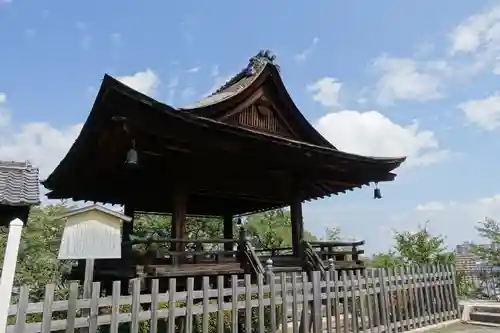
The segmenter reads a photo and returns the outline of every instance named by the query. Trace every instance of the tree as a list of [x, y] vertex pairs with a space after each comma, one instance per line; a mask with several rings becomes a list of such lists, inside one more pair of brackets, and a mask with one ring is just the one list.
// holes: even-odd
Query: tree
[[[29, 217], [26, 227], [23, 230], [19, 251], [14, 284], [16, 286], [25, 284], [30, 286], [32, 302], [42, 299], [44, 292], [45, 285], [51, 283], [57, 283], [56, 293], [65, 294], [65, 289], [62, 285], [64, 281], [64, 274], [68, 273], [73, 263], [70, 261], [62, 261], [57, 259], [61, 236], [65, 225], [57, 218], [69, 210], [65, 205], [59, 204], [32, 208]], [[2, 262], [8, 231], [8, 227], [4, 227], [0, 232], [0, 266]]]
[[394, 251], [390, 251], [387, 253], [378, 253], [374, 255], [371, 259], [367, 260], [366, 265], [375, 268], [379, 268], [396, 267], [401, 266], [403, 263], [400, 258], [399, 259]]
[[[292, 243], [292, 229], [290, 211], [282, 209], [278, 209], [261, 213], [250, 215], [245, 224], [247, 234], [253, 246], [257, 248], [263, 248], [267, 249], [272, 248], [276, 248], [291, 247]], [[316, 240], [317, 238], [308, 231], [304, 229], [304, 240]]]
[[332, 241], [339, 240], [340, 238], [340, 229], [337, 227], [327, 227], [325, 230], [325, 240], [328, 241]]
[[481, 237], [487, 239], [492, 246], [481, 246], [473, 245], [473, 249], [474, 253], [478, 255], [482, 260], [486, 261], [489, 265], [494, 266], [500, 266], [500, 223], [497, 221], [490, 218], [485, 218], [485, 220], [480, 222], [476, 228], [479, 233]]
[[446, 247], [444, 243], [445, 239], [442, 235], [433, 236], [428, 229], [428, 221], [423, 226], [419, 224], [417, 232], [396, 232], [394, 237], [395, 243], [395, 250], [403, 262], [420, 265], [423, 264], [448, 264], [454, 262], [454, 258], [453, 254], [446, 251]]
[[442, 235], [435, 236], [431, 234], [428, 228], [428, 221], [423, 226], [419, 224], [417, 232], [395, 232], [394, 239], [395, 244], [394, 249], [386, 253], [377, 253], [369, 262], [370, 266], [375, 267], [393, 267], [408, 264], [415, 264], [419, 265], [432, 264], [449, 264], [454, 262], [455, 258], [453, 253], [447, 251], [444, 243], [445, 239]]

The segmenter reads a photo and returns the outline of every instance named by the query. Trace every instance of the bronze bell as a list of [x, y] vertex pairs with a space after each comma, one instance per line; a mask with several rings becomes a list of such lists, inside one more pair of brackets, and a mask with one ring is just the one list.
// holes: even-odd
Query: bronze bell
[[381, 199], [382, 197], [381, 191], [378, 187], [374, 189], [374, 199]]
[[125, 164], [131, 166], [137, 166], [139, 161], [138, 160], [138, 152], [133, 148], [131, 148], [127, 153]]

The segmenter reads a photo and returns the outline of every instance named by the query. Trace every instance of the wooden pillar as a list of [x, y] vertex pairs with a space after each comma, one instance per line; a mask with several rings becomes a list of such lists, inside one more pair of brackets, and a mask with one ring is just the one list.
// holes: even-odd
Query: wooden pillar
[[[127, 216], [132, 217], [132, 220], [129, 222], [124, 222], [122, 225], [122, 244], [130, 241], [130, 237], [133, 233], [134, 223], [134, 217], [135, 211], [133, 206], [128, 204], [124, 206], [124, 214]], [[122, 245], [122, 258], [127, 257], [131, 254], [132, 249], [132, 245], [130, 243]]]
[[125, 205], [124, 208], [124, 214], [127, 216], [131, 217], [133, 219], [129, 222], [123, 224], [122, 240], [126, 241], [130, 240], [130, 235], [134, 234], [133, 233], [134, 211], [134, 209], [132, 205]]
[[[233, 233], [233, 218], [231, 214], [227, 214], [223, 216], [223, 238], [226, 239], [232, 239], [234, 238]], [[232, 251], [234, 246], [234, 243], [224, 243], [224, 251]]]
[[292, 230], [292, 244], [293, 254], [296, 256], [301, 256], [302, 251], [301, 250], [301, 243], [303, 239], [303, 221], [302, 206], [302, 202], [299, 196], [295, 196], [290, 204], [290, 210]]
[[[185, 239], [185, 229], [186, 211], [187, 197], [186, 192], [183, 188], [179, 187], [174, 193], [172, 200], [173, 200], [173, 207], [171, 223], [171, 238], [180, 239]], [[176, 252], [184, 252], [185, 248], [185, 244], [181, 242], [177, 242], [172, 244], [171, 249]], [[172, 263], [176, 264], [180, 263], [178, 259], [173, 257]]]

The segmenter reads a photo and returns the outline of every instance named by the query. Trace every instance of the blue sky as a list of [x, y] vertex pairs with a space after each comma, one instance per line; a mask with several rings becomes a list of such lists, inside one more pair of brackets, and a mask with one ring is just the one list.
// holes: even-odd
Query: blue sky
[[41, 168], [42, 178], [50, 172], [70, 147], [89, 111], [97, 88], [105, 72], [162, 101], [181, 106], [198, 99], [246, 65], [248, 58], [262, 49], [270, 49], [276, 54], [286, 86], [306, 117], [338, 148], [356, 153], [384, 156], [409, 155], [395, 182], [382, 185], [383, 200], [372, 200], [372, 189], [368, 188], [305, 205], [306, 228], [320, 236], [325, 226], [339, 225], [345, 237], [366, 239], [369, 252], [387, 250], [391, 245], [391, 230], [410, 230], [429, 219], [432, 231], [446, 236], [451, 246], [466, 240], [478, 240], [473, 225], [486, 216], [497, 217], [500, 213], [500, 178], [497, 166], [499, 159], [500, 98], [497, 94], [500, 67], [500, 2], [476, 0], [420, 1], [381, 0], [377, 1], [253, 1], [249, 3], [230, 1], [90, 1], [85, 2], [0, 0], [0, 140], [0, 159], [30, 160]]

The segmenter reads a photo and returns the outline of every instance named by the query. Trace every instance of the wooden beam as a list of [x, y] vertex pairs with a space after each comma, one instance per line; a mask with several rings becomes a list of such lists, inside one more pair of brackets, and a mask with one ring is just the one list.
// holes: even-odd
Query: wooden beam
[[[134, 225], [134, 219], [135, 209], [133, 205], [131, 204], [125, 204], [124, 209], [124, 214], [127, 216], [132, 217], [132, 220], [129, 222], [124, 222], [122, 228], [122, 257], [126, 257], [131, 254], [132, 250], [132, 245], [128, 242], [130, 241], [130, 237], [133, 233]], [[123, 245], [123, 244], [127, 244], [128, 245]]]

